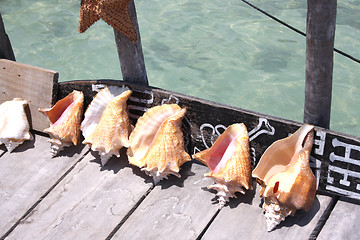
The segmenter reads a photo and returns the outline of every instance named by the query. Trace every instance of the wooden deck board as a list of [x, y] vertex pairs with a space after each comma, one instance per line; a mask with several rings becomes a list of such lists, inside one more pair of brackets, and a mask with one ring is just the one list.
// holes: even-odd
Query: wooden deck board
[[180, 172], [182, 176], [180, 179], [172, 176], [167, 180], [161, 181], [150, 193], [113, 237], [113, 239], [195, 239], [202, 231], [217, 211], [218, 207], [212, 200], [216, 194], [203, 189], [210, 184], [212, 184], [212, 180], [204, 177], [203, 174], [209, 171], [207, 167], [194, 163], [187, 162], [183, 165]]
[[58, 80], [58, 73], [54, 71], [33, 66], [25, 64], [4, 59], [0, 59], [0, 75], [1, 79], [0, 84], [0, 103], [11, 100], [14, 98], [21, 98], [27, 101], [29, 106], [29, 110], [28, 117], [32, 128], [38, 131], [42, 131], [49, 126], [49, 121], [45, 115], [38, 111], [39, 108], [50, 108], [54, 102], [56, 92], [57, 94], [56, 84]]
[[[123, 218], [152, 185], [150, 181], [144, 182], [147, 178], [139, 169], [130, 167], [126, 158], [111, 158], [106, 166], [102, 168], [99, 161], [90, 152], [73, 169], [33, 211], [29, 216], [21, 222], [13, 232], [9, 235], [9, 239], [105, 239]], [[126, 156], [124, 150], [121, 155]]]
[[259, 188], [257, 185], [256, 194], [252, 193], [248, 193], [245, 195], [238, 195], [238, 199], [231, 199], [230, 205], [223, 208], [205, 233], [202, 239], [206, 240], [217, 239], [215, 240], [224, 239], [268, 239], [266, 240], [274, 239], [278, 240], [283, 238], [290, 239], [308, 239], [325, 209], [331, 201], [331, 197], [321, 195], [317, 195], [315, 199], [312, 207], [309, 212], [299, 211], [292, 217], [288, 217], [271, 232], [267, 232], [266, 227], [266, 221], [261, 206], [261, 200], [258, 193]]
[[360, 217], [360, 207], [357, 202], [357, 204], [352, 203], [339, 200], [336, 204], [328, 219], [327, 220], [325, 225], [319, 234], [317, 239], [323, 240], [341, 239], [352, 240], [359, 239], [359, 230], [358, 221]]
[[0, 237], [4, 234], [25, 214], [27, 210], [31, 208], [34, 203], [40, 199], [58, 180], [80, 157], [85, 152], [84, 147], [69, 147], [66, 151], [67, 155], [53, 158], [51, 158], [50, 149], [50, 143], [47, 142], [48, 138], [34, 134], [34, 139], [30, 141], [26, 141], [15, 149], [12, 153], [6, 152], [0, 159], [1, 166], [0, 173], [0, 214], [1, 218], [0, 225]]

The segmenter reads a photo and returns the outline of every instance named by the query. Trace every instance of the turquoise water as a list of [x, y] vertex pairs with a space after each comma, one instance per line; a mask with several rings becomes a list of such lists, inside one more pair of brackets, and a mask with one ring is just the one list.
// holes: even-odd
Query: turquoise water
[[[305, 66], [305, 37], [283, 26], [238, 0], [217, 0], [205, 1], [183, 0], [135, 0], [149, 82], [154, 86], [247, 109], [301, 122], [303, 118]], [[83, 34], [77, 32], [79, 14], [80, 0], [0, 0], [0, 8], [7, 32], [12, 43], [17, 61], [58, 71], [60, 75], [60, 81], [87, 79], [122, 79], [112, 28], [100, 20]], [[360, 137], [360, 64], [335, 53], [331, 123], [331, 129]], [[360, 55], [360, 0], [338, 1], [335, 47], [359, 59]], [[269, 1], [261, 0], [254, 0], [250, 2], [304, 32], [306, 28], [306, 1], [282, 0]]]

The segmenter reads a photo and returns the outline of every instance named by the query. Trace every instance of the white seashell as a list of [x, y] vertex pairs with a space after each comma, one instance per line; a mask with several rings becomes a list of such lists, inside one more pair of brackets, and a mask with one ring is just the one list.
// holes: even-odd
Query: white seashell
[[103, 89], [96, 95], [86, 111], [84, 119], [81, 125], [81, 129], [84, 137], [85, 137], [84, 144], [90, 144], [92, 151], [98, 151], [100, 155], [102, 165], [105, 165], [112, 155], [120, 156], [119, 151], [122, 147], [128, 147], [129, 143], [128, 138], [131, 131], [131, 126], [128, 114], [126, 102], [132, 93], [133, 92], [126, 87], [109, 86]]
[[9, 152], [12, 152], [15, 148], [21, 144], [26, 140], [31, 140], [32, 136], [29, 131], [30, 129], [29, 123], [24, 109], [28, 102], [19, 98], [15, 98], [11, 101], [6, 101], [0, 105], [0, 144], [5, 144], [5, 146]]

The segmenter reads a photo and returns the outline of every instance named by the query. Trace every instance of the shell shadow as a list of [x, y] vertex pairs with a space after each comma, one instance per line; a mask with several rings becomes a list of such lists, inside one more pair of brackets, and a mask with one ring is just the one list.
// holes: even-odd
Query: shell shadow
[[95, 151], [91, 150], [90, 153], [95, 158], [89, 161], [95, 163], [96, 163], [99, 165], [100, 169], [100, 171], [113, 171], [115, 175], [116, 174], [122, 169], [128, 166], [129, 164], [127, 159], [126, 150], [127, 149], [122, 148], [120, 151], [120, 157], [116, 157], [115, 155], [112, 156], [104, 166], [102, 166], [101, 162], [100, 157], [97, 151]]
[[[313, 204], [311, 208], [307, 213], [303, 210], [297, 210], [294, 216], [290, 216], [286, 217], [284, 221], [280, 222], [271, 232], [276, 231], [276, 229], [280, 229], [284, 227], [290, 228], [291, 227], [295, 225], [297, 225], [301, 227], [303, 227], [309, 224], [318, 212], [320, 209], [320, 202], [316, 196], [314, 200]], [[259, 206], [261, 209], [264, 202], [262, 198]]]
[[161, 186], [161, 189], [166, 189], [172, 186], [184, 187], [184, 181], [190, 176], [196, 175], [195, 174], [192, 170], [191, 171], [193, 162], [190, 161], [185, 163], [181, 166], [181, 168], [179, 172], [181, 176], [181, 178], [175, 177], [177, 176], [171, 175], [167, 178], [169, 179], [164, 179], [155, 185], [160, 186]]
[[[232, 209], [238, 207], [238, 205], [243, 204], [247, 204], [251, 205], [253, 204], [253, 200], [256, 192], [256, 182], [254, 181], [252, 181], [253, 189], [251, 190], [247, 190], [246, 189], [245, 194], [238, 192], [235, 193], [236, 197], [237, 198], [230, 198], [228, 202], [223, 206], [225, 207], [229, 207]], [[218, 193], [214, 190], [213, 189], [209, 189], [206, 187], [202, 187], [202, 190], [210, 192], [214, 194]], [[215, 196], [211, 199], [213, 205], [214, 204], [219, 204], [218, 202], [218, 198], [219, 197]]]
[[152, 179], [143, 172], [137, 167], [132, 165], [128, 162], [128, 158], [126, 153], [127, 149], [126, 148], [122, 148], [119, 152], [120, 152], [120, 157], [116, 157], [115, 155], [112, 156], [104, 166], [102, 166], [101, 162], [100, 157], [97, 151], [90, 151], [91, 155], [95, 158], [89, 161], [98, 164], [100, 168], [100, 171], [113, 171], [114, 174], [116, 174], [122, 169], [127, 168], [125, 167], [131, 168], [133, 173], [138, 176], [144, 178], [146, 184], [147, 183], [153, 183]]
[[78, 144], [80, 145], [71, 145], [67, 147], [63, 147], [65, 148], [62, 150], [55, 156], [52, 158], [61, 157], [72, 157], [77, 154], [80, 154], [83, 150], [86, 145], [82, 144]]
[[306, 212], [303, 210], [297, 210], [294, 216], [290, 217], [288, 217], [278, 225], [275, 229], [285, 227], [291, 227], [295, 225], [297, 225], [301, 227], [303, 227], [310, 223], [320, 209], [320, 202], [316, 196], [314, 200], [313, 204], [311, 208], [308, 212]]
[[228, 205], [231, 209], [235, 208], [240, 204], [247, 204], [251, 205], [253, 204], [253, 200], [256, 192], [256, 183], [257, 182], [253, 181], [253, 189], [249, 190], [248, 190], [244, 193], [246, 194], [236, 193], [237, 198], [233, 198], [229, 201]]
[[[33, 137], [31, 140], [26, 140], [21, 144], [15, 148], [12, 152], [23, 152], [28, 150], [31, 149], [35, 148], [35, 144], [36, 138], [37, 138], [35, 134], [31, 133]], [[4, 147], [6, 151], [7, 151], [5, 147]], [[50, 152], [50, 149], [49, 150]]]
[[146, 184], [150, 183], [154, 185], [154, 183], [152, 177], [149, 176], [138, 167], [130, 164], [129, 162], [128, 165], [132, 170], [134, 174], [144, 179], [144, 181]]

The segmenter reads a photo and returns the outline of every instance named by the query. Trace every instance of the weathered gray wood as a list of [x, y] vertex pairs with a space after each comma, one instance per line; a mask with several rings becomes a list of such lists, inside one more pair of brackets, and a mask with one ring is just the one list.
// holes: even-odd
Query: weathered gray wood
[[123, 80], [126, 81], [142, 85], [148, 85], [148, 81], [147, 76], [141, 42], [140, 33], [137, 19], [135, 6], [134, 1], [130, 1], [129, 8], [130, 13], [132, 21], [135, 27], [137, 34], [137, 41], [134, 43], [130, 41], [128, 37], [125, 36], [115, 29], [114, 28], [115, 39], [123, 77]]
[[259, 197], [259, 188], [257, 185], [255, 197], [253, 199], [253, 194], [239, 195], [238, 199], [232, 199], [232, 204], [230, 201], [230, 206], [223, 208], [205, 233], [202, 239], [206, 240], [235, 239], [245, 239], [249, 240], [256, 239], [272, 239], [277, 240], [285, 238], [286, 239], [308, 239], [325, 209], [331, 200], [331, 197], [321, 195], [317, 195], [315, 199], [312, 207], [309, 212], [299, 211], [292, 217], [288, 217], [271, 232], [267, 232], [266, 227], [266, 221], [263, 213], [261, 200]]
[[82, 146], [74, 147], [74, 146], [66, 148], [59, 157], [51, 158], [50, 147], [50, 143], [47, 142], [48, 138], [39, 135], [35, 135], [33, 141], [26, 141], [12, 152], [6, 152], [0, 159], [1, 166], [0, 171], [0, 237], [8, 231], [33, 205], [37, 201], [55, 184], [58, 180], [82, 155], [87, 150]]
[[[109, 234], [149, 188], [152, 184], [138, 168], [129, 167], [126, 157], [119, 159], [114, 157], [110, 159], [107, 165], [101, 167], [98, 155], [96, 158], [90, 153], [76, 165], [76, 166], [30, 214], [27, 218], [22, 221], [10, 235], [8, 239], [105, 239]], [[122, 150], [122, 157], [127, 155]]]
[[46, 116], [38, 111], [39, 108], [50, 108], [54, 102], [56, 92], [57, 94], [56, 84], [58, 80], [58, 73], [54, 71], [28, 65], [4, 59], [0, 59], [0, 104], [6, 101], [11, 100], [14, 98], [21, 98], [28, 101], [30, 112], [29, 120], [32, 128], [39, 131], [42, 131], [49, 126], [49, 122]]
[[358, 221], [360, 217], [360, 206], [358, 201], [357, 204], [343, 201], [338, 201], [335, 206], [324, 226], [317, 238], [317, 239], [322, 240], [335, 240], [342, 239], [351, 240], [355, 240], [359, 239], [359, 223]]
[[337, 0], [330, 0], [326, 1], [318, 0], [308, 0], [307, 3], [308, 8], [307, 15], [306, 49], [306, 76], [305, 93], [304, 116], [304, 122], [323, 127], [328, 129], [330, 125], [331, 99], [332, 91], [333, 59], [334, 42], [336, 19], [336, 12]]
[[3, 58], [15, 61], [15, 57], [13, 51], [8, 35], [6, 33], [4, 24], [2, 19], [1, 12], [0, 15], [0, 58]]
[[183, 176], [179, 179], [173, 176], [167, 180], [161, 181], [151, 192], [113, 237], [115, 239], [194, 239], [199, 235], [216, 212], [218, 208], [218, 204], [211, 201], [216, 195], [205, 188], [213, 182], [209, 179], [202, 176], [204, 173], [209, 171], [207, 167], [194, 163], [187, 162], [183, 165], [180, 174]]

